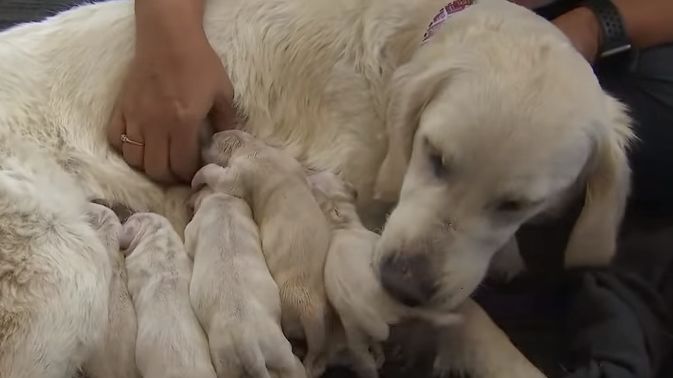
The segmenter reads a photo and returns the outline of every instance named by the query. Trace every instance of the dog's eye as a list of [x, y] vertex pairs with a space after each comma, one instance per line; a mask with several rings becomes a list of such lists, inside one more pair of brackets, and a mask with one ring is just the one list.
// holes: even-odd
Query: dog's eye
[[521, 211], [526, 205], [525, 201], [510, 199], [499, 201], [496, 206], [496, 210], [500, 212], [505, 212], [509, 213]]
[[447, 176], [448, 172], [448, 167], [447, 162], [443, 154], [436, 148], [432, 145], [427, 137], [424, 140], [425, 147], [428, 152], [429, 163], [430, 163], [434, 176], [438, 178], [443, 178]]
[[435, 153], [430, 153], [429, 158], [433, 173], [436, 177], [441, 178], [445, 177], [447, 175], [448, 171], [446, 166], [445, 161], [441, 154]]

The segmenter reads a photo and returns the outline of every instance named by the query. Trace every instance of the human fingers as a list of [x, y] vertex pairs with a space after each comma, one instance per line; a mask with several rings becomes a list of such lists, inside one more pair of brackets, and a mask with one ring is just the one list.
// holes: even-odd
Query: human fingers
[[185, 183], [189, 183], [198, 169], [201, 163], [200, 158], [199, 129], [201, 126], [201, 121], [195, 121], [187, 124], [180, 128], [170, 136], [170, 142], [168, 154], [168, 162], [170, 170], [177, 179]]
[[137, 123], [125, 122], [126, 126], [125, 131], [116, 137], [121, 141], [122, 149], [121, 147], [124, 159], [128, 165], [142, 171], [144, 167], [144, 138], [141, 131], [135, 124]]
[[122, 114], [118, 106], [113, 109], [113, 111], [106, 131], [108, 143], [117, 151], [121, 153], [122, 151], [122, 145], [121, 136], [126, 128]]
[[169, 147], [169, 135], [161, 130], [157, 130], [156, 132], [149, 134], [144, 147], [144, 171], [152, 180], [166, 184], [175, 182], [175, 178], [170, 168]]
[[214, 97], [214, 103], [209, 115], [213, 128], [216, 132], [231, 129], [235, 120], [235, 110], [233, 104], [233, 88], [226, 75], [219, 90]]

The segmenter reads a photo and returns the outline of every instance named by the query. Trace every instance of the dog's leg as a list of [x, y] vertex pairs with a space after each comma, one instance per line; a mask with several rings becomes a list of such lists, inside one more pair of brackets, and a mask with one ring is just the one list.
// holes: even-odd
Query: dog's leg
[[111, 269], [105, 248], [87, 222], [84, 213], [85, 202], [76, 191], [64, 190], [59, 183], [47, 183], [40, 180], [41, 175], [26, 171], [26, 175], [10, 170], [0, 170], [0, 375], [4, 378], [34, 377], [39, 378], [60, 378], [73, 376], [96, 346], [102, 341], [107, 320], [110, 273]]
[[508, 282], [517, 275], [523, 272], [526, 268], [525, 263], [520, 253], [516, 237], [512, 237], [494, 256], [491, 262], [489, 272], [489, 276], [504, 282]]
[[454, 372], [468, 373], [471, 377], [478, 378], [541, 378], [545, 377], [523, 354], [519, 352], [502, 330], [501, 331], [479, 305], [469, 299], [458, 309], [464, 318], [464, 323], [444, 328], [440, 337], [437, 358], [435, 362], [435, 372], [440, 376], [444, 376]]
[[291, 345], [281, 330], [280, 325], [272, 321], [265, 326], [264, 337], [262, 344], [262, 353], [264, 354], [268, 368], [272, 377], [287, 378], [306, 378], [306, 373], [304, 367], [299, 359], [293, 354]]
[[122, 226], [118, 218], [120, 214], [102, 205], [91, 203], [88, 207], [89, 221], [107, 250], [112, 268], [112, 274], [110, 286], [110, 294], [108, 322], [104, 341], [94, 352], [91, 358], [85, 363], [84, 370], [89, 378], [132, 378], [138, 376], [135, 361], [135, 342], [137, 334], [137, 329], [135, 313], [127, 287], [127, 279], [124, 258], [119, 249], [119, 238]]
[[[326, 367], [326, 359], [327, 323], [324, 317], [325, 311], [322, 303], [318, 303], [318, 301], [311, 301], [311, 297], [307, 295], [307, 306], [298, 314], [301, 325], [304, 330], [307, 346], [307, 352], [303, 362], [306, 369], [308, 378], [317, 377], [321, 376]], [[298, 298], [293, 298], [298, 301], [294, 303], [300, 303]], [[281, 289], [281, 301], [283, 297], [283, 293]]]
[[356, 324], [353, 324], [346, 320], [342, 319], [344, 330], [346, 334], [347, 343], [353, 363], [353, 367], [355, 371], [360, 378], [378, 378], [378, 367], [376, 358], [370, 349], [370, 344], [375, 344], [371, 338], [367, 335], [360, 331]]

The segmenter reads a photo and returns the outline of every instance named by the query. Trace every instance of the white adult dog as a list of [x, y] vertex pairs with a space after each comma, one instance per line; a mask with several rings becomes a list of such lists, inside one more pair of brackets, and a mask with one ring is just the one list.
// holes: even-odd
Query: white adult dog
[[[587, 200], [566, 249], [566, 265], [603, 264], [611, 259], [629, 185], [629, 171], [625, 150], [631, 135], [628, 118], [620, 104], [602, 91], [590, 67], [557, 29], [533, 13], [504, 0], [483, 0], [450, 18], [426, 43], [421, 43], [428, 24], [445, 0], [208, 0], [204, 28], [234, 82], [237, 106], [245, 118], [243, 127], [255, 135], [282, 145], [302, 162], [317, 169], [338, 171], [359, 190], [359, 208], [370, 223], [380, 204], [398, 203], [384, 230], [375, 260], [383, 281], [399, 297], [438, 308], [450, 308], [471, 294], [496, 251], [507, 242], [520, 225], [549, 209], [576, 186], [587, 191]], [[132, 3], [114, 0], [75, 9], [36, 24], [24, 25], [0, 34], [0, 185], [0, 370], [11, 378], [30, 371], [34, 377], [62, 377], [82, 363], [88, 350], [100, 339], [105, 321], [110, 266], [104, 262], [105, 250], [80, 214], [86, 197], [102, 198], [139, 210], [151, 210], [167, 216], [179, 231], [186, 225], [186, 188], [164, 189], [131, 169], [107, 145], [105, 127], [135, 47]], [[417, 270], [429, 270], [428, 277], [403, 281], [422, 295], [413, 295], [391, 284], [411, 258]], [[493, 366], [488, 356], [474, 363]], [[489, 348], [486, 341], [465, 348]]]
[[181, 239], [166, 218], [152, 213], [135, 213], [124, 223], [120, 239], [120, 245], [126, 255], [126, 264], [128, 279], [128, 289], [133, 301], [137, 318], [137, 334], [135, 354], [138, 370], [144, 378], [175, 377], [215, 378], [216, 374], [212, 364], [206, 336], [192, 310], [189, 294], [189, 288], [192, 270], [192, 263], [186, 252]]
[[194, 263], [190, 292], [192, 306], [201, 324], [208, 336], [212, 361], [219, 377], [248, 377], [259, 378], [270, 377], [270, 372], [281, 378], [302, 378], [306, 376], [303, 365], [293, 354], [291, 344], [285, 337], [281, 328], [281, 306], [278, 288], [269, 271], [262, 252], [258, 227], [253, 220], [251, 208], [244, 200], [205, 186], [194, 195], [194, 216], [185, 229], [185, 246]]

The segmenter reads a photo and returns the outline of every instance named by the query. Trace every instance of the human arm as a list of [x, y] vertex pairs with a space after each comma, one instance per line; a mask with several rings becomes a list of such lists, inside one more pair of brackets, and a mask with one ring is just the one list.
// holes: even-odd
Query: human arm
[[[128, 164], [144, 172], [152, 179], [167, 183], [178, 181], [189, 182], [200, 165], [199, 129], [209, 116], [215, 130], [228, 129], [233, 113], [232, 107], [233, 89], [226, 72], [218, 56], [209, 44], [202, 26], [204, 9], [203, 0], [137, 0], [135, 4], [136, 22], [136, 44], [135, 55], [126, 77], [108, 128], [108, 141], [121, 153]], [[121, 134], [143, 145], [121, 142]]]
[[[673, 1], [667, 0], [611, 0], [621, 15], [624, 27], [631, 43], [634, 48], [642, 49], [666, 43], [673, 42]], [[566, 34], [580, 52], [592, 63], [597, 57], [603, 37], [599, 21], [591, 10], [585, 6], [580, 6], [554, 19], [553, 23]]]

